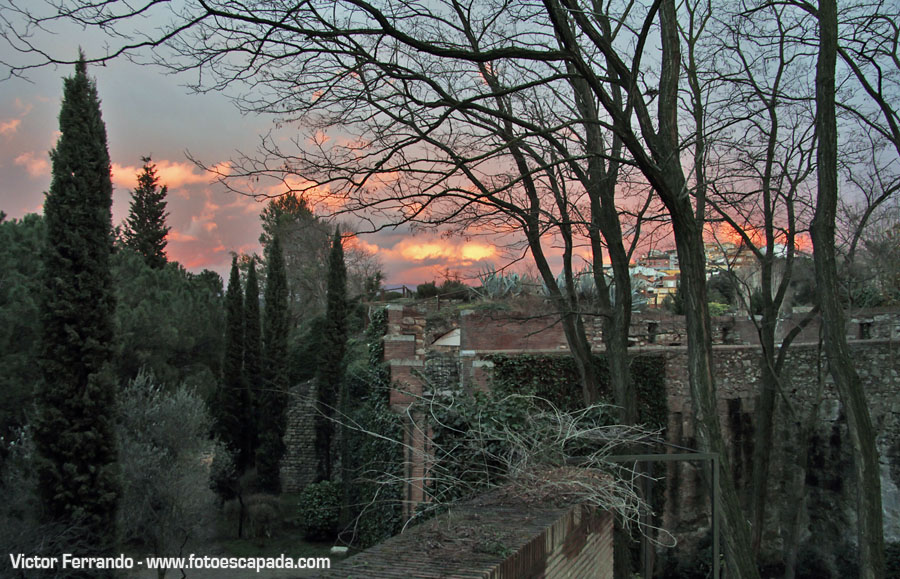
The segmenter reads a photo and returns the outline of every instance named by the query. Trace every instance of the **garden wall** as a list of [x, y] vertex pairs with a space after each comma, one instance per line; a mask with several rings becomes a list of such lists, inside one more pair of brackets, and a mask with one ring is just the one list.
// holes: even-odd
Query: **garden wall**
[[449, 512], [411, 528], [403, 533], [360, 553], [322, 573], [318, 577], [435, 578], [456, 579], [478, 577], [493, 579], [551, 579], [571, 577], [589, 577], [597, 579], [611, 579], [613, 575], [613, 519], [610, 514], [579, 505], [559, 506], [525, 503], [518, 499], [494, 493], [455, 507]]

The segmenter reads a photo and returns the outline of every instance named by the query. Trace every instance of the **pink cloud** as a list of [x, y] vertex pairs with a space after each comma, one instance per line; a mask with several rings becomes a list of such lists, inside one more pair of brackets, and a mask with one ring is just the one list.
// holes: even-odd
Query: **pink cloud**
[[33, 152], [27, 152], [21, 154], [15, 158], [14, 162], [16, 165], [23, 166], [31, 177], [43, 177], [47, 176], [50, 170], [50, 164], [48, 159], [36, 157]]
[[10, 120], [0, 122], [0, 135], [10, 136], [16, 133], [21, 123], [21, 118], [8, 119]]
[[168, 236], [168, 240], [170, 241], [183, 243], [197, 241], [197, 237], [184, 233], [178, 231], [173, 229], [169, 231]]
[[[165, 160], [155, 161], [160, 184], [168, 186], [170, 190], [175, 190], [185, 186], [198, 184], [209, 185], [214, 178], [212, 174], [199, 168], [195, 164], [186, 161], [180, 162]], [[137, 176], [142, 170], [142, 166], [124, 166], [113, 162], [112, 168], [114, 184], [121, 187], [132, 189], [137, 185]]]

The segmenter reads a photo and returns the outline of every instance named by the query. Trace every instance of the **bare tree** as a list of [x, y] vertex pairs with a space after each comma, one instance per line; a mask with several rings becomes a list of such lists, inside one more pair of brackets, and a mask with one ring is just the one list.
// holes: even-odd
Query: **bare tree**
[[[717, 120], [709, 148], [716, 161], [707, 161], [707, 169], [715, 168], [715, 174], [709, 178], [708, 199], [714, 218], [725, 223], [738, 243], [723, 248], [738, 293], [748, 307], [752, 294], [761, 295], [759, 317], [753, 316], [762, 350], [760, 361], [760, 387], [754, 409], [753, 463], [750, 488], [750, 510], [753, 550], [758, 558], [765, 524], [770, 457], [772, 452], [776, 401], [784, 395], [784, 369], [789, 346], [801, 329], [814, 319], [815, 311], [805, 317], [778, 341], [778, 326], [789, 297], [794, 261], [802, 237], [808, 230], [811, 182], [814, 171], [814, 133], [813, 88], [804, 78], [815, 59], [810, 49], [791, 40], [806, 33], [811, 24], [783, 5], [765, 4], [758, 7], [742, 5], [717, 17], [717, 32], [705, 50], [714, 52], [721, 62], [697, 77], [707, 84], [718, 84], [709, 115]], [[746, 254], [753, 257], [753, 279], [746, 279], [747, 273], [733, 270]]]
[[835, 225], [838, 195], [838, 135], [836, 115], [836, 69], [838, 49], [838, 11], [836, 0], [821, 0], [814, 13], [819, 25], [819, 47], [816, 72], [817, 184], [818, 188], [815, 216], [811, 228], [820, 306], [822, 311], [825, 349], [829, 362], [829, 367], [846, 413], [854, 457], [858, 488], [857, 498], [858, 538], [860, 553], [860, 576], [866, 579], [882, 578], [885, 569], [881, 495], [880, 467], [875, 442], [876, 437], [864, 391], [846, 342], [844, 314], [839, 298], [835, 246]]

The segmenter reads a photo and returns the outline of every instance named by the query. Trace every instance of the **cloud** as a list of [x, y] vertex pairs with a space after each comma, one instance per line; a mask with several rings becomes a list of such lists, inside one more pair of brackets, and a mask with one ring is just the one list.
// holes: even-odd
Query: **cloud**
[[16, 133], [21, 123], [21, 118], [15, 118], [0, 122], [0, 135], [10, 136]]
[[368, 240], [356, 238], [355, 243], [379, 257], [384, 265], [386, 277], [391, 283], [399, 283], [414, 284], [441, 278], [447, 270], [460, 273], [464, 276], [473, 275], [480, 266], [500, 258], [500, 250], [492, 244], [483, 240], [477, 241], [469, 241], [462, 239], [448, 239], [436, 236], [406, 236], [397, 240], [395, 236], [380, 236], [376, 234]]
[[[168, 186], [171, 191], [187, 186], [200, 184], [208, 186], [214, 179], [214, 175], [199, 168], [193, 163], [185, 161], [181, 162], [165, 160], [155, 162], [160, 184]], [[137, 184], [137, 175], [142, 172], [142, 166], [124, 166], [113, 162], [112, 166], [113, 180], [114, 184], [120, 187], [131, 189], [135, 188]]]
[[494, 257], [497, 253], [497, 249], [489, 243], [461, 241], [444, 239], [418, 240], [413, 238], [402, 240], [391, 249], [405, 260], [419, 263], [441, 261], [465, 266]]
[[33, 152], [25, 152], [16, 157], [14, 161], [15, 165], [23, 166], [31, 177], [44, 177], [48, 175], [50, 170], [50, 164], [48, 159], [36, 157]]

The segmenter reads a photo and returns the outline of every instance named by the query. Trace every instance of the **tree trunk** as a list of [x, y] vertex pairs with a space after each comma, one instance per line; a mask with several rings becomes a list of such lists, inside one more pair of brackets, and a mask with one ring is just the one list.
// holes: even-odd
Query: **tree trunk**
[[876, 435], [872, 424], [864, 391], [846, 342], [843, 308], [839, 300], [834, 237], [838, 191], [837, 170], [837, 132], [835, 108], [835, 72], [838, 39], [837, 8], [836, 0], [820, 0], [818, 14], [820, 42], [816, 75], [818, 193], [815, 213], [811, 228], [816, 278], [823, 322], [825, 351], [829, 362], [829, 368], [846, 414], [854, 456], [857, 492], [858, 537], [860, 575], [862, 579], [883, 578], [885, 569], [879, 459], [875, 443]]
[[[750, 490], [751, 539], [753, 554], [758, 557], [760, 551], [765, 522], [765, 512], [773, 437], [776, 396], [779, 378], [775, 372], [775, 328], [776, 318], [771, 307], [767, 307], [764, 313], [759, 335], [762, 351], [760, 367], [760, 386], [755, 407], [755, 419], [756, 425], [753, 442], [754, 446]], [[764, 291], [772, 286], [763, 283]]]
[[758, 578], [759, 574], [750, 547], [750, 534], [747, 521], [739, 502], [718, 417], [716, 390], [713, 377], [712, 343], [705, 283], [705, 262], [703, 250], [702, 228], [695, 222], [686, 222], [683, 212], [673, 214], [673, 222], [681, 272], [681, 287], [684, 295], [688, 344], [689, 381], [698, 440], [700, 451], [718, 453], [721, 473], [718, 490], [721, 502], [720, 517], [730, 576], [738, 578]]

